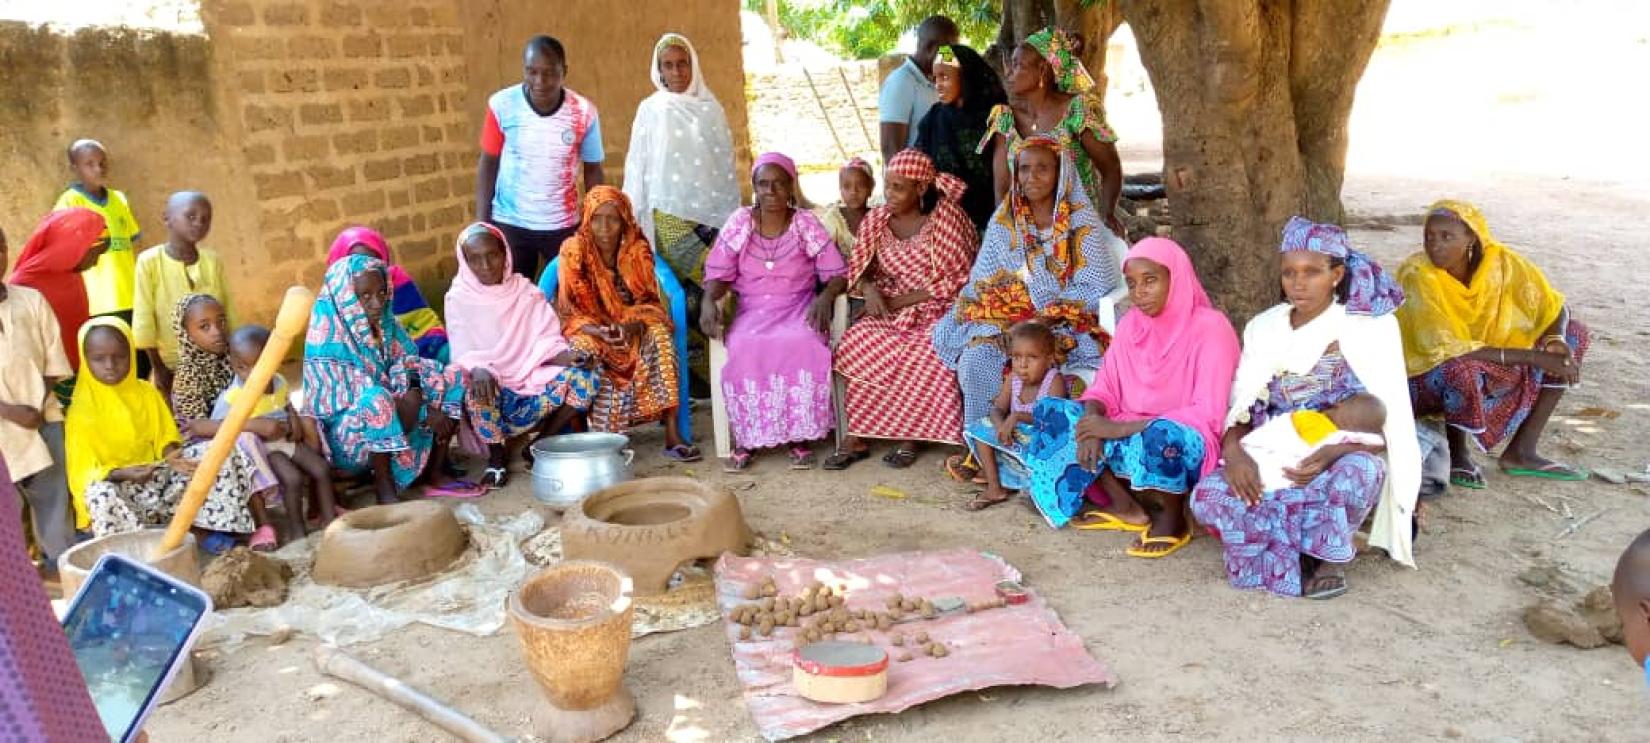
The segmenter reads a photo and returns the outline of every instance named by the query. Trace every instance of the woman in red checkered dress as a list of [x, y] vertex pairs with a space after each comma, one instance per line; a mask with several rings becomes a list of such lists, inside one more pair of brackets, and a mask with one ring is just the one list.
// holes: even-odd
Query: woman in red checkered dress
[[848, 440], [822, 467], [838, 471], [870, 456], [866, 439], [892, 439], [896, 445], [882, 460], [892, 468], [907, 468], [917, 459], [917, 441], [961, 445], [961, 397], [954, 373], [936, 357], [931, 339], [933, 325], [949, 311], [957, 294], [966, 281], [978, 246], [977, 233], [959, 201], [967, 186], [953, 175], [938, 174], [929, 156], [909, 148], [892, 158], [885, 171], [885, 204], [871, 211], [863, 221], [850, 266], [850, 285], [866, 300], [863, 312], [842, 338], [835, 357], [835, 371], [847, 381]]

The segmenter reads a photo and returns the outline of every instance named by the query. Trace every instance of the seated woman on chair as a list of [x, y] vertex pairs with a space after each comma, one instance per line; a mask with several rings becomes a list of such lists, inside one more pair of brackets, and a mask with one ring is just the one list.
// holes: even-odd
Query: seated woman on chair
[[599, 185], [586, 193], [579, 230], [563, 244], [558, 261], [557, 311], [563, 321], [563, 331], [572, 347], [595, 356], [601, 383], [591, 405], [589, 423], [592, 430], [622, 432], [636, 425], [662, 420], [666, 428], [664, 457], [686, 463], [702, 459], [701, 453], [682, 434], [676, 412], [681, 403], [678, 359], [672, 344], [672, 325], [655, 272], [655, 257], [632, 213], [630, 201], [619, 189]]
[[[724, 469], [741, 471], [750, 465], [753, 449], [789, 445], [792, 469], [811, 469], [816, 456], [807, 443], [822, 438], [833, 429], [831, 351], [827, 343], [834, 302], [846, 285], [847, 265], [820, 221], [809, 210], [797, 208], [795, 164], [783, 154], [767, 153], [758, 158], [751, 174], [756, 206], [737, 210], [729, 219], [705, 262], [706, 301], [701, 306], [701, 325], [707, 337], [718, 338], [725, 331], [729, 357], [720, 374], [730, 425], [737, 444]], [[730, 289], [738, 296], [737, 315], [725, 324], [720, 305]]]

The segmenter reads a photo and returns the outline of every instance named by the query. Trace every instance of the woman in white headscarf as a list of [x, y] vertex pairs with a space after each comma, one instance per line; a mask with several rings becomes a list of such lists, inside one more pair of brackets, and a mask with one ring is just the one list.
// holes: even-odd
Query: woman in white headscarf
[[[668, 32], [656, 43], [649, 75], [657, 91], [642, 102], [635, 117], [624, 172], [624, 191], [633, 204], [636, 217], [650, 243], [680, 281], [687, 299], [687, 317], [698, 317], [706, 253], [715, 242], [719, 228], [740, 205], [741, 193], [736, 174], [731, 131], [723, 108], [704, 81], [695, 49], [684, 36]], [[708, 385], [706, 342], [694, 327], [690, 331], [690, 371]]]

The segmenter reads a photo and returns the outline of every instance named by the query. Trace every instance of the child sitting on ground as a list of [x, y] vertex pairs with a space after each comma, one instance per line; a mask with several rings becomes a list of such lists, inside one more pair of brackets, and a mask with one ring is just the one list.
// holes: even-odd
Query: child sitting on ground
[[1385, 419], [1385, 408], [1379, 399], [1367, 393], [1359, 393], [1324, 411], [1301, 410], [1287, 416], [1274, 417], [1242, 438], [1243, 449], [1255, 460], [1265, 490], [1272, 491], [1297, 485], [1287, 473], [1314, 452], [1328, 446], [1340, 444], [1356, 444], [1379, 447], [1385, 444], [1381, 434]]
[[143, 250], [136, 263], [132, 326], [135, 343], [151, 364], [153, 384], [165, 395], [171, 395], [174, 369], [178, 362], [178, 339], [170, 327], [171, 312], [182, 298], [193, 293], [213, 296], [225, 309], [230, 328], [234, 326], [222, 263], [215, 251], [199, 247], [210, 231], [213, 214], [212, 204], [204, 194], [184, 190], [170, 196], [165, 210], [166, 243]]
[[[53, 211], [86, 207], [104, 217], [109, 241], [108, 248], [94, 266], [81, 274], [86, 290], [89, 314], [93, 316], [115, 315], [130, 323], [132, 319], [135, 265], [134, 247], [141, 238], [140, 227], [123, 192], [108, 187], [109, 156], [102, 144], [93, 139], [79, 139], [68, 148], [68, 160], [74, 179], [54, 204]], [[147, 358], [139, 357], [138, 377], [147, 377]]]
[[1031, 437], [1032, 412], [1039, 400], [1049, 397], [1064, 398], [1068, 394], [1064, 378], [1056, 369], [1056, 337], [1048, 325], [1032, 320], [1015, 324], [1008, 334], [1011, 373], [1005, 378], [988, 417], [968, 423], [963, 438], [980, 466], [980, 473], [986, 481], [986, 488], [965, 506], [966, 510], [977, 511], [1009, 500], [1013, 491], [1023, 490], [1030, 485], [1029, 473], [1023, 461], [1023, 452]]
[[[263, 440], [266, 455], [280, 485], [287, 518], [287, 533], [283, 542], [306, 536], [310, 523], [317, 529], [323, 528], [343, 510], [336, 503], [329, 464], [321, 452], [319, 433], [312, 421], [296, 413], [289, 401], [289, 388], [283, 376], [276, 373], [254, 407], [244, 429]], [[231, 384], [216, 400], [211, 415], [212, 428], [227, 417], [270, 337], [269, 329], [256, 325], [248, 325], [237, 329], [229, 339], [229, 360], [235, 376]], [[316, 515], [313, 521], [306, 520], [306, 506]]]

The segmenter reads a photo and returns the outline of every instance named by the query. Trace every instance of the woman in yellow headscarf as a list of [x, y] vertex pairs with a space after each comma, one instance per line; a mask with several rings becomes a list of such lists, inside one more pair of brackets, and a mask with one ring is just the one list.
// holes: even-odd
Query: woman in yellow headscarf
[[1471, 489], [1485, 488], [1484, 478], [1468, 450], [1468, 435], [1485, 452], [1507, 439], [1499, 465], [1508, 475], [1570, 481], [1586, 479], [1585, 471], [1544, 458], [1536, 451], [1539, 438], [1563, 392], [1580, 379], [1580, 364], [1589, 344], [1589, 332], [1583, 324], [1571, 318], [1562, 295], [1551, 287], [1541, 269], [1494, 238], [1481, 211], [1466, 202], [1441, 200], [1429, 208], [1424, 227], [1424, 250], [1409, 257], [1396, 272], [1408, 299], [1398, 310], [1416, 416], [1442, 416], [1448, 425], [1452, 484]]
[[[170, 519], [209, 440], [183, 447], [167, 402], [155, 387], [137, 379], [131, 329], [122, 319], [105, 316], [88, 320], [77, 334], [82, 363], [65, 423], [66, 472], [76, 511], [77, 527], [101, 536], [162, 524]], [[262, 517], [262, 500], [255, 496], [276, 483], [260, 481], [251, 458], [238, 448], [232, 450], [194, 522], [195, 527], [219, 533], [248, 534], [268, 519]], [[226, 549], [225, 536], [209, 537], [203, 545], [211, 551]], [[252, 508], [260, 512], [258, 520], [253, 519]]]

